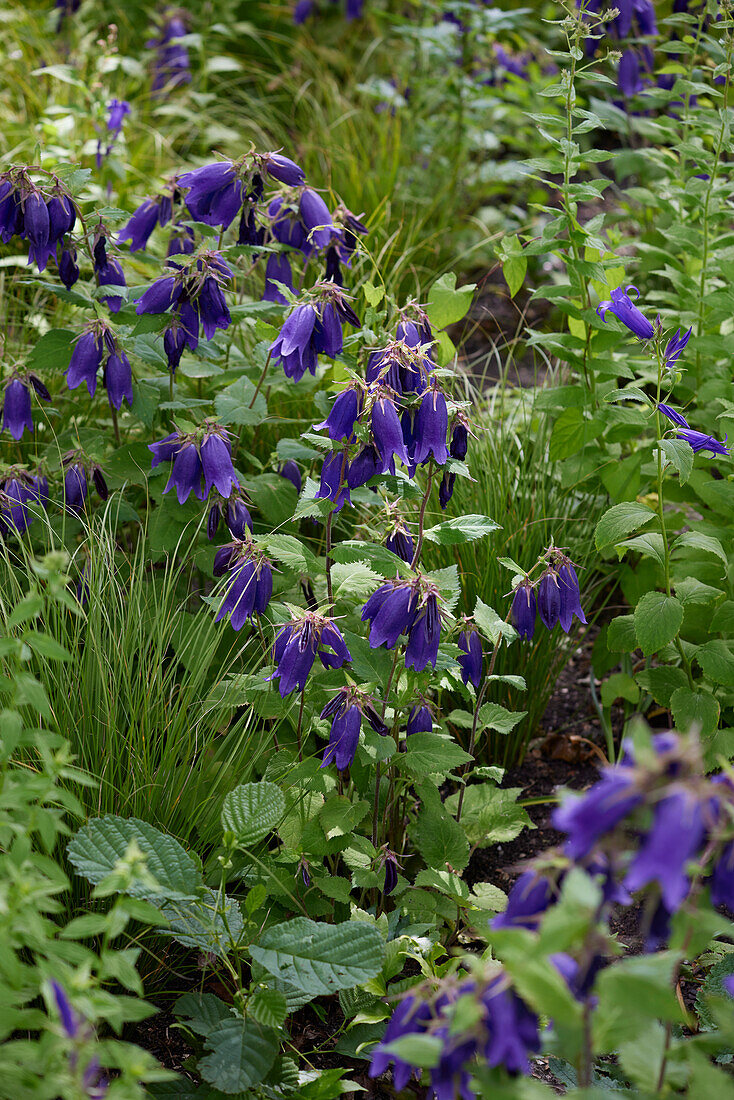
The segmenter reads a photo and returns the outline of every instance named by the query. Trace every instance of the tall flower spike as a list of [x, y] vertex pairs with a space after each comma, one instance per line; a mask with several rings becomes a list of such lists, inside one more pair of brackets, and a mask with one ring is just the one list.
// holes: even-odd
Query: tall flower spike
[[654, 334], [654, 327], [630, 298], [629, 292], [633, 290], [638, 298], [640, 293], [632, 284], [625, 288], [619, 287], [611, 292], [611, 299], [600, 303], [596, 311], [603, 321], [606, 321], [606, 313], [611, 312], [631, 331], [641, 340], [649, 340]]

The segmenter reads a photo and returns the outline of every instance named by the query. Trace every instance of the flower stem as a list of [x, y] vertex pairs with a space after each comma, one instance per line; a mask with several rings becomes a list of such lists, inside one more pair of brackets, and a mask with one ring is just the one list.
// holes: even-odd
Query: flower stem
[[305, 697], [305, 687], [300, 694], [300, 699], [298, 719], [297, 729], [298, 755], [299, 762], [303, 762], [302, 741], [302, 725]]
[[424, 534], [424, 522], [426, 509], [432, 486], [432, 481], [435, 467], [433, 459], [430, 460], [429, 468], [428, 479], [419, 514], [419, 528], [418, 537], [414, 554], [411, 563], [411, 569], [415, 569], [421, 553]]
[[265, 380], [267, 373], [271, 357], [271, 353], [269, 352], [264, 366], [255, 388], [253, 395], [248, 408], [252, 410], [260, 390]]

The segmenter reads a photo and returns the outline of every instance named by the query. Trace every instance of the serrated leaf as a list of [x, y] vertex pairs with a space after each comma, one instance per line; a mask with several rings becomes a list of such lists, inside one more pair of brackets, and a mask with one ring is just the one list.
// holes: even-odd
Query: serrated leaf
[[383, 576], [372, 569], [365, 561], [346, 564], [335, 563], [332, 567], [332, 580], [334, 599], [348, 599], [354, 602], [363, 602], [383, 580]]
[[62, 366], [68, 365], [70, 354], [71, 345], [77, 334], [71, 330], [61, 329], [51, 329], [38, 340], [27, 356], [25, 366], [30, 371], [41, 371], [48, 370], [54, 373], [60, 373]]
[[406, 739], [406, 752], [398, 757], [400, 767], [410, 775], [417, 777], [432, 775], [446, 776], [456, 768], [472, 759], [456, 742], [438, 733], [424, 732], [416, 732]]
[[679, 474], [679, 479], [681, 486], [687, 482], [693, 469], [693, 451], [689, 443], [683, 439], [660, 439], [658, 444], [668, 460], [675, 467]]
[[662, 535], [657, 532], [649, 532], [631, 538], [614, 545], [620, 559], [626, 551], [633, 550], [645, 556], [651, 557], [664, 567], [665, 561], [665, 553]]
[[677, 550], [683, 548], [697, 549], [717, 557], [722, 561], [726, 569], [728, 565], [727, 556], [719, 539], [696, 531], [687, 531], [680, 535], [673, 544], [671, 549], [673, 553]]
[[209, 993], [187, 993], [180, 997], [175, 1003], [173, 1011], [175, 1016], [186, 1021], [186, 1026], [200, 1035], [207, 1035], [216, 1025], [232, 1017], [231, 1007], [213, 994]]
[[225, 958], [234, 948], [243, 929], [244, 925], [238, 901], [224, 897], [224, 917], [218, 909], [219, 902], [217, 891], [206, 889], [203, 896], [194, 900], [161, 905], [161, 912], [168, 920], [170, 927], [161, 934], [170, 936], [186, 947]]
[[384, 952], [382, 937], [376, 927], [352, 920], [335, 926], [317, 922], [304, 917], [298, 917], [267, 930], [257, 945], [253, 945], [250, 950], [253, 958], [274, 976], [312, 996], [326, 995], [367, 982], [380, 971]]
[[222, 827], [234, 833], [240, 846], [246, 848], [254, 846], [275, 828], [285, 814], [285, 799], [279, 787], [265, 779], [258, 782], [242, 784], [231, 791], [225, 797], [221, 815]]
[[633, 531], [643, 526], [656, 517], [655, 512], [647, 506], [634, 502], [624, 502], [614, 506], [605, 513], [597, 523], [595, 534], [596, 547], [600, 550], [618, 542]]
[[440, 545], [455, 545], [475, 540], [501, 528], [492, 519], [483, 515], [471, 514], [463, 516], [454, 517], [426, 530], [423, 534], [425, 538]]
[[502, 735], [508, 735], [522, 719], [526, 716], [527, 712], [512, 712], [494, 702], [490, 702], [483, 705], [479, 712], [478, 724], [480, 729], [490, 729]]
[[292, 536], [280, 534], [270, 534], [263, 537], [258, 537], [257, 542], [265, 548], [268, 555], [286, 567], [300, 573], [313, 573], [317, 571], [318, 565], [317, 559], [309, 549], [302, 541]]
[[111, 815], [92, 820], [77, 833], [67, 847], [68, 858], [78, 872], [96, 885], [113, 872], [117, 863], [125, 858], [131, 841], [135, 842], [145, 857], [148, 870], [155, 880], [155, 886], [146, 881], [132, 881], [126, 891], [131, 896], [153, 901], [194, 900], [203, 886], [201, 871], [193, 859], [174, 838], [163, 833], [148, 823], [132, 818], [124, 818]]
[[686, 675], [682, 669], [676, 667], [662, 666], [657, 668], [643, 669], [634, 676], [637, 682], [643, 689], [651, 694], [656, 703], [667, 708], [670, 704], [671, 695], [680, 687], [685, 687], [687, 683]]
[[638, 602], [634, 615], [634, 624], [637, 641], [645, 657], [658, 651], [675, 638], [682, 624], [684, 613], [682, 603], [675, 597], [654, 591], [645, 593]]
[[603, 707], [610, 707], [616, 699], [622, 698], [633, 704], [637, 703], [640, 694], [638, 685], [630, 675], [621, 672], [612, 674], [602, 685], [601, 692], [601, 699]]
[[410, 831], [411, 839], [428, 866], [438, 871], [445, 869], [448, 864], [454, 871], [460, 871], [467, 865], [469, 858], [469, 845], [464, 830], [445, 810], [438, 812], [433, 806], [422, 809]]
[[386, 547], [372, 542], [364, 542], [357, 540], [348, 540], [339, 544], [332, 549], [332, 559], [336, 562], [345, 564], [349, 563], [366, 562], [384, 576], [393, 577], [401, 563], [401, 559]]
[[512, 624], [502, 619], [497, 612], [478, 597], [475, 605], [473, 617], [480, 630], [491, 643], [495, 646], [500, 636], [504, 637], [508, 644], [517, 638], [517, 632]]
[[695, 657], [707, 677], [719, 684], [729, 687], [734, 687], [734, 655], [723, 639], [713, 639], [696, 649]]
[[259, 1023], [269, 1028], [281, 1028], [287, 1016], [287, 1003], [285, 995], [279, 990], [267, 988], [261, 988], [248, 1000], [247, 1007], [248, 1012]]
[[607, 646], [610, 652], [630, 652], [638, 647], [633, 614], [618, 616], [609, 623], [607, 634]]
[[686, 686], [676, 689], [672, 694], [670, 700], [670, 708], [676, 727], [682, 732], [687, 733], [695, 727], [704, 739], [717, 729], [720, 713], [720, 707], [718, 701], [709, 693], [695, 691]]
[[219, 392], [215, 399], [215, 407], [219, 421], [225, 425], [233, 425], [240, 426], [261, 424], [267, 417], [268, 412], [267, 403], [263, 394], [259, 392], [251, 409], [250, 406], [255, 390], [253, 383], [247, 377], [242, 377]]
[[[467, 785], [462, 808], [461, 824], [471, 845], [485, 846], [495, 843], [505, 843], [516, 838], [524, 827], [534, 828], [524, 808], [517, 804], [517, 799], [522, 792], [522, 788], [500, 788], [491, 783]], [[459, 794], [455, 793], [446, 800], [445, 805], [453, 814], [457, 811]]]
[[205, 1043], [211, 1053], [200, 1060], [197, 1068], [203, 1078], [222, 1092], [231, 1094], [244, 1092], [252, 1086], [261, 1084], [274, 1064], [280, 1046], [277, 1033], [271, 1029], [263, 1027], [254, 1020], [233, 1019], [223, 1021], [207, 1033]]

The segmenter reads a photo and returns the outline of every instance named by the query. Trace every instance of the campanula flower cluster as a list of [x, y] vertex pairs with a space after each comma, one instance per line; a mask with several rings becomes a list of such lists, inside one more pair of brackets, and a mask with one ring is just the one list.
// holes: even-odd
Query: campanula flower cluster
[[516, 586], [512, 606], [512, 620], [521, 638], [529, 641], [533, 638], [538, 617], [549, 632], [559, 623], [564, 633], [570, 633], [574, 616], [584, 625], [587, 621], [581, 605], [579, 582], [575, 567], [568, 557], [559, 551], [552, 549], [545, 554], [551, 561], [538, 580], [533, 582], [528, 575]]

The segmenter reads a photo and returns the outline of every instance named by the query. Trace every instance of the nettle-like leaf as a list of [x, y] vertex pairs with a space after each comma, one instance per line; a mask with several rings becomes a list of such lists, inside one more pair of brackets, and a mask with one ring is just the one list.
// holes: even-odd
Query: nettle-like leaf
[[224, 915], [218, 910], [218, 892], [208, 889], [202, 897], [192, 902], [172, 902], [161, 906], [161, 911], [169, 923], [169, 928], [162, 934], [171, 936], [184, 946], [224, 958], [232, 951], [244, 927], [244, 923], [238, 901], [224, 897]]
[[278, 1033], [274, 1029], [263, 1026], [253, 1019], [246, 1020], [233, 1018], [221, 1021], [205, 1035], [205, 1044], [210, 1053], [199, 1061], [198, 1069], [203, 1079], [223, 1092], [230, 1094], [242, 1093], [251, 1087], [262, 1083], [274, 1064], [280, 1048]]
[[646, 593], [640, 598], [634, 613], [634, 625], [637, 642], [646, 656], [658, 651], [675, 638], [682, 624], [684, 612], [682, 604], [676, 597], [655, 591]]
[[107, 878], [126, 857], [131, 844], [136, 845], [145, 858], [146, 868], [150, 877], [133, 878], [124, 891], [132, 896], [152, 901], [194, 901], [204, 886], [200, 866], [175, 839], [143, 821], [111, 815], [92, 820], [77, 833], [67, 847], [68, 858], [79, 873], [95, 885]]
[[258, 943], [250, 948], [252, 958], [273, 975], [299, 990], [312, 996], [324, 995], [365, 983], [378, 974], [382, 966], [384, 947], [382, 938], [375, 927], [354, 920], [335, 925], [316, 922], [304, 917], [298, 917], [267, 930]]
[[595, 538], [597, 549], [601, 550], [619, 542], [626, 536], [656, 518], [656, 514], [650, 507], [634, 502], [624, 502], [614, 506], [605, 513], [597, 523], [595, 534]]
[[219, 392], [215, 400], [215, 407], [219, 421], [225, 425], [254, 425], [262, 423], [266, 419], [268, 411], [264, 394], [258, 393], [251, 408], [255, 391], [254, 385], [247, 377], [242, 377]]
[[[461, 824], [471, 844], [485, 846], [495, 843], [505, 843], [515, 838], [525, 828], [535, 828], [525, 809], [516, 803], [522, 788], [499, 788], [491, 783], [470, 785], [466, 788], [462, 810]], [[453, 813], [457, 812], [459, 794], [455, 793], [446, 799], [445, 806]]]
[[495, 646], [499, 638], [503, 637], [508, 645], [518, 637], [515, 627], [508, 621], [503, 620], [497, 612], [478, 597], [476, 601], [473, 617], [482, 634]]
[[178, 998], [174, 1006], [174, 1014], [177, 1018], [186, 1020], [186, 1026], [200, 1035], [206, 1035], [221, 1022], [232, 1017], [232, 1007], [211, 993], [188, 993]]
[[454, 517], [426, 530], [423, 534], [425, 538], [440, 545], [455, 545], [479, 539], [492, 532], [502, 528], [486, 515], [471, 515]]
[[446, 869], [447, 865], [456, 871], [460, 871], [468, 864], [470, 852], [469, 843], [463, 827], [439, 804], [439, 807], [427, 806], [420, 812], [410, 831], [411, 839], [428, 866], [438, 871]]
[[239, 847], [248, 848], [256, 844], [275, 828], [285, 814], [286, 807], [284, 795], [278, 786], [265, 780], [254, 783], [246, 783], [235, 788], [227, 794], [224, 800], [221, 817], [222, 827], [234, 833]]

